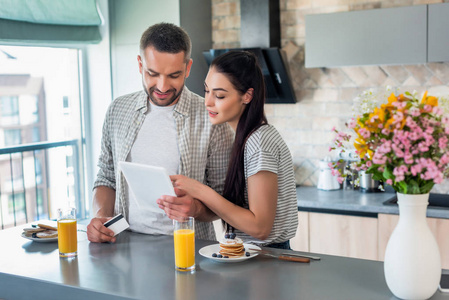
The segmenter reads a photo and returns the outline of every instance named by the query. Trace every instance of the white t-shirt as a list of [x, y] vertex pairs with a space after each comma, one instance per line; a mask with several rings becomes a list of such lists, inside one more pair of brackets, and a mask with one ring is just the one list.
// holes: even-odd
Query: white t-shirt
[[[162, 107], [154, 105], [150, 101], [150, 107], [126, 161], [142, 164], [164, 167], [170, 175], [178, 174], [180, 159], [180, 155], [178, 145], [178, 140], [175, 122], [173, 115], [174, 106]], [[139, 208], [133, 194], [129, 192], [129, 218], [130, 230], [138, 232], [152, 234], [172, 234], [173, 230], [173, 225], [172, 220], [168, 218], [163, 210], [158, 208], [150, 209], [140, 203]], [[151, 189], [151, 183], [148, 183], [148, 189]]]

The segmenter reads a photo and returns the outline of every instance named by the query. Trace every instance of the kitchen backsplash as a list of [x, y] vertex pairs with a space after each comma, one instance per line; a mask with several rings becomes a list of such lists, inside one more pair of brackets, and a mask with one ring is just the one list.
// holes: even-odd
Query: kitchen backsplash
[[[339, 12], [366, 9], [417, 5], [447, 2], [449, 1], [403, 1], [395, 0], [385, 1], [321, 0], [280, 0], [281, 16], [281, 34], [282, 48], [286, 53], [297, 100], [297, 104], [266, 104], [267, 120], [278, 129], [285, 140], [293, 156], [297, 184], [307, 186], [316, 186], [319, 173], [318, 163], [324, 156], [329, 155], [328, 149], [334, 136], [331, 127], [343, 128], [345, 123], [352, 115], [352, 100], [363, 91], [369, 89], [383, 89], [388, 85], [403, 91], [426, 91], [449, 95], [449, 63], [432, 63], [416, 65], [392, 65], [328, 68], [316, 68], [306, 69], [304, 66], [305, 14]], [[240, 0], [212, 0], [212, 16], [213, 48], [234, 48], [240, 46]], [[433, 188], [433, 192], [449, 193], [449, 180]], [[398, 47], [413, 47], [413, 40], [409, 45], [398, 45]]]

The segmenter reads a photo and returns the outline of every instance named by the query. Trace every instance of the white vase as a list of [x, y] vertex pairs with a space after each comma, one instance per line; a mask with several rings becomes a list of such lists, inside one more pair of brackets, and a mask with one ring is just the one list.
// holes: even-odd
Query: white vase
[[428, 226], [426, 218], [426, 211], [428, 203], [429, 194], [422, 194], [414, 195], [397, 193], [399, 209], [399, 221], [390, 238], [386, 248], [384, 264], [384, 272], [387, 284], [390, 290], [396, 297], [404, 299], [428, 299], [434, 294], [438, 287], [441, 274], [441, 260], [438, 245], [433, 235]]

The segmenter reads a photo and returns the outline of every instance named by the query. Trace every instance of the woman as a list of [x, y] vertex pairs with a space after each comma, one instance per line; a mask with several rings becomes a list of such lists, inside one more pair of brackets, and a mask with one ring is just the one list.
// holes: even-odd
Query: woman
[[234, 230], [236, 235], [247, 243], [289, 249], [289, 239], [294, 237], [298, 223], [296, 193], [291, 155], [285, 143], [275, 128], [268, 124], [264, 114], [265, 88], [263, 76], [254, 54], [244, 51], [234, 51], [225, 53], [214, 60], [211, 65], [205, 81], [205, 102], [211, 123], [215, 124], [228, 123], [236, 133], [230, 162], [222, 196], [209, 187], [199, 182], [181, 175], [170, 176], [175, 187], [183, 191], [202, 202]]

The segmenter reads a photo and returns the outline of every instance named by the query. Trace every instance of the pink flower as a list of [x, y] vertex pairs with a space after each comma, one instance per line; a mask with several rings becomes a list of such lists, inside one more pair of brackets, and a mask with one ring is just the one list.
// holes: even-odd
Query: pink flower
[[355, 119], [353, 118], [352, 118], [348, 121], [347, 126], [348, 128], [352, 129], [356, 127], [357, 123]]
[[438, 141], [438, 148], [439, 146], [442, 150], [443, 149], [447, 147], [448, 138], [445, 136], [443, 136], [439, 138]]
[[[365, 170], [373, 167], [382, 174], [385, 170], [392, 170], [394, 178], [384, 178], [384, 182], [393, 185], [398, 191], [409, 192], [404, 187], [413, 181], [417, 182], [423, 193], [429, 191], [433, 184], [441, 183], [443, 179], [449, 175], [449, 115], [444, 115], [443, 110], [433, 99], [431, 105], [421, 103], [421, 99], [417, 99], [417, 93], [407, 93], [402, 97], [395, 95], [389, 106], [378, 106], [376, 112], [368, 112], [349, 120], [346, 125], [350, 129], [356, 132], [360, 140], [355, 143], [357, 155], [364, 155], [353, 168], [357, 170]], [[333, 144], [343, 147], [344, 142], [349, 142], [351, 137], [347, 134], [334, 130], [337, 134]], [[384, 123], [392, 118], [393, 122]], [[380, 123], [380, 117], [386, 118]], [[384, 124], [389, 124], [387, 129]]]
[[359, 131], [359, 133], [365, 140], [369, 138], [371, 134], [370, 135], [370, 131], [365, 128], [361, 128]]

